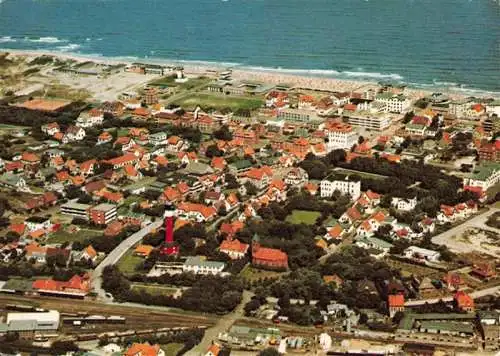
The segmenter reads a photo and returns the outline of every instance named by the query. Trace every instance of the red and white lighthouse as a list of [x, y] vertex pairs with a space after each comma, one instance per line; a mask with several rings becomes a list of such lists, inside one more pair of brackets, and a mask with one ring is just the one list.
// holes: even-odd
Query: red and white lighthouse
[[170, 205], [166, 205], [165, 210], [164, 216], [165, 220], [165, 240], [164, 245], [161, 249], [161, 254], [170, 256], [179, 254], [179, 246], [175, 243], [174, 238], [175, 209], [175, 206], [168, 204]]

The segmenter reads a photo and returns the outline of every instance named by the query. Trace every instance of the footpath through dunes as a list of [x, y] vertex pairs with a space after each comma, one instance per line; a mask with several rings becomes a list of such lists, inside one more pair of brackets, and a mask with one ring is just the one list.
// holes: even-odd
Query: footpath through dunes
[[179, 311], [165, 311], [158, 309], [153, 310], [140, 307], [116, 304], [107, 304], [99, 302], [49, 297], [28, 297], [13, 295], [0, 295], [0, 308], [5, 313], [7, 304], [17, 304], [34, 306], [40, 308], [57, 310], [62, 313], [87, 313], [91, 315], [116, 316], [121, 316], [126, 318], [126, 323], [120, 326], [116, 325], [110, 325], [106, 327], [111, 330], [126, 329], [144, 329], [166, 327], [197, 327], [202, 326], [211, 327], [217, 322], [218, 316], [197, 314], [189, 312]]

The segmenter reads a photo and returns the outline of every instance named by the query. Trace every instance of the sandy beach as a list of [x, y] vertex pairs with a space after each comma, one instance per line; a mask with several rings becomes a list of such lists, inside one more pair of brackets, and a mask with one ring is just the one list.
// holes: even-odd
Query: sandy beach
[[[251, 80], [263, 82], [271, 84], [286, 84], [296, 87], [306, 89], [331, 91], [346, 92], [356, 91], [361, 92], [371, 88], [375, 89], [380, 86], [375, 81], [351, 80], [340, 79], [313, 73], [316, 71], [311, 71], [311, 75], [300, 75], [292, 73], [284, 73], [278, 69], [270, 69], [254, 70], [243, 67], [232, 67], [222, 64], [199, 64], [196, 62], [178, 62], [159, 59], [146, 59], [118, 58], [96, 57], [77, 54], [45, 51], [34, 51], [12, 50], [4, 49], [3, 52], [7, 52], [12, 56], [18, 56], [25, 57], [28, 61], [42, 55], [52, 56], [67, 60], [73, 60], [79, 62], [90, 61], [101, 64], [113, 65], [122, 64], [130, 64], [136, 61], [144, 63], [158, 64], [175, 66], [182, 65], [187, 76], [196, 76], [203, 75], [210, 72], [226, 70], [228, 69], [232, 70], [232, 78], [236, 80]], [[437, 91], [438, 87], [430, 90], [408, 87], [405, 93], [413, 99], [425, 96]], [[444, 88], [438, 92], [445, 93], [454, 99], [462, 98], [471, 94], [465, 93], [458, 93]], [[499, 96], [492, 94], [488, 96]]]

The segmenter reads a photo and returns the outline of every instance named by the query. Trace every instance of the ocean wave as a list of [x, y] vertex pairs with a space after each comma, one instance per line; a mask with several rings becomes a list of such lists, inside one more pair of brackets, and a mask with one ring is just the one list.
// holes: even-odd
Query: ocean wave
[[82, 45], [71, 43], [66, 45], [56, 47], [57, 50], [61, 52], [69, 52], [77, 50], [82, 47], [80, 46]]
[[436, 85], [447, 86], [458, 86], [459, 84], [455, 82], [439, 81], [435, 79], [433, 79], [433, 83]]
[[400, 81], [404, 79], [401, 75], [395, 73], [391, 73], [387, 74], [375, 72], [348, 71], [344, 71], [340, 73], [349, 77], [362, 78], [383, 79], [389, 79], [396, 80]]
[[242, 69], [263, 72], [276, 72], [289, 74], [302, 75], [326, 76], [335, 76], [341, 73], [335, 70], [317, 69], [298, 69], [286, 68], [278, 67], [278, 68], [258, 66], [241, 66]]
[[7, 43], [16, 42], [18, 41], [10, 36], [2, 36], [4, 37], [0, 37], [0, 43]]
[[41, 43], [47, 43], [51, 44], [55, 43], [68, 42], [67, 40], [56, 38], [58, 37], [45, 37], [33, 38], [25, 37], [24, 40], [28, 42]]

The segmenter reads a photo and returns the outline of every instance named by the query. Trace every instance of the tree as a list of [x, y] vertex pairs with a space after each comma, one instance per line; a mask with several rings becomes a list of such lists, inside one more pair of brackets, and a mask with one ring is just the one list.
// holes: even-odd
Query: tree
[[278, 356], [280, 355], [277, 349], [276, 349], [272, 347], [269, 347], [259, 352], [258, 356]]
[[223, 125], [220, 129], [213, 132], [214, 139], [215, 138], [221, 140], [227, 141], [231, 141], [233, 138], [233, 136], [227, 125]]
[[208, 146], [205, 152], [205, 156], [209, 158], [215, 157], [219, 157], [223, 156], [224, 152], [218, 148], [216, 144], [214, 144], [209, 146]]
[[70, 341], [54, 341], [51, 346], [50, 351], [51, 349], [51, 353], [60, 354], [65, 354], [68, 352], [74, 352], [79, 351], [79, 348], [74, 342]]
[[248, 181], [246, 182], [245, 182], [244, 186], [246, 190], [247, 195], [256, 195], [258, 193], [258, 189], [257, 188], [254, 184], [249, 181]]
[[226, 185], [227, 188], [230, 189], [235, 189], [239, 188], [239, 184], [237, 179], [233, 174], [227, 173], [226, 173], [224, 178]]

